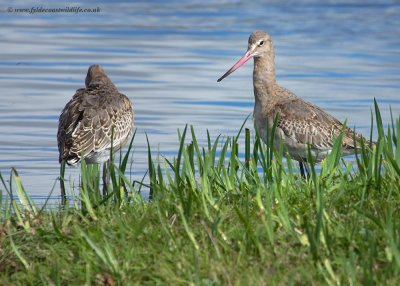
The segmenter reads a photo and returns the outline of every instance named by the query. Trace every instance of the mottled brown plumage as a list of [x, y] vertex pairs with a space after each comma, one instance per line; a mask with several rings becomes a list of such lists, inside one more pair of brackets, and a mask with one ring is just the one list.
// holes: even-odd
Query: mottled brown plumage
[[[293, 93], [277, 84], [275, 76], [274, 50], [271, 37], [265, 32], [261, 31], [257, 31], [250, 35], [248, 43], [248, 49], [244, 56], [229, 70], [217, 81], [220, 81], [241, 66], [251, 58], [254, 58], [253, 80], [255, 101], [254, 112], [254, 117], [255, 127], [263, 140], [266, 142], [267, 128], [271, 129], [273, 125], [275, 117], [279, 117], [274, 139], [274, 145], [278, 147], [281, 139], [291, 157], [301, 162], [307, 161], [308, 145], [311, 147], [311, 153], [315, 161], [320, 161], [326, 157], [332, 149], [333, 143], [333, 139], [338, 137], [343, 129], [343, 124], [320, 108], [298, 97]], [[358, 147], [360, 147], [362, 136], [354, 132], [350, 129], [346, 127], [342, 142], [342, 154], [350, 154], [354, 152], [355, 145], [354, 138]], [[369, 142], [364, 139], [366, 144]]]
[[[83, 158], [89, 163], [100, 163], [106, 161], [110, 156], [111, 143], [115, 152], [124, 146], [132, 133], [133, 125], [133, 110], [131, 102], [125, 95], [121, 94], [99, 65], [93, 65], [89, 67], [85, 82], [86, 88], [78, 89], [72, 99], [67, 103], [60, 116], [57, 138], [59, 151], [59, 162], [65, 161], [70, 165], [75, 165]], [[112, 134], [114, 131], [114, 138], [112, 143]]]

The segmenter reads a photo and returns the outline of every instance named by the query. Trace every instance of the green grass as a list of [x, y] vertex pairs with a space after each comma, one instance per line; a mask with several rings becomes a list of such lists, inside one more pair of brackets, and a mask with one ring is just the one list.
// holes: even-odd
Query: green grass
[[[375, 115], [379, 137], [372, 151], [362, 143], [353, 164], [339, 159], [339, 143], [317, 171], [314, 166], [310, 166], [310, 179], [306, 180], [299, 176], [296, 160], [284, 159], [284, 149], [273, 150], [264, 145], [256, 135], [253, 139], [249, 130], [242, 127], [236, 137], [224, 139], [207, 137], [208, 144], [199, 146], [193, 127], [187, 127], [178, 134], [180, 146], [176, 157], [165, 159], [156, 164], [149, 147], [149, 170], [148, 175], [151, 187], [151, 200], [143, 199], [137, 191], [146, 187], [140, 182], [131, 182], [124, 176], [130, 152], [125, 155], [118, 164], [112, 162], [110, 187], [104, 194], [99, 183], [99, 169], [81, 164], [82, 181], [79, 196], [59, 210], [39, 209], [27, 195], [16, 170], [12, 171], [10, 185], [0, 176], [3, 191], [0, 197], [0, 285], [155, 285], [397, 285], [400, 277], [400, 118], [394, 118], [386, 129], [383, 125], [377, 105]], [[8, 199], [11, 192], [19, 198], [19, 202]]]

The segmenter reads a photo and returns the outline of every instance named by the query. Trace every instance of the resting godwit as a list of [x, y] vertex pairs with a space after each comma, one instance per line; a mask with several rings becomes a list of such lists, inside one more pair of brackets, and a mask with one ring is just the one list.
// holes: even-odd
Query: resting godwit
[[82, 158], [88, 163], [102, 163], [108, 161], [110, 157], [110, 150], [112, 146], [114, 152], [123, 147], [132, 133], [133, 127], [133, 110], [132, 105], [127, 96], [121, 94], [99, 65], [91, 65], [88, 70], [85, 82], [86, 88], [78, 89], [72, 99], [67, 103], [60, 116], [57, 137], [59, 153], [59, 162], [65, 161], [69, 165], [76, 165]]
[[[343, 124], [320, 108], [298, 97], [293, 93], [277, 84], [275, 76], [274, 50], [271, 38], [268, 33], [261, 31], [256, 31], [251, 34], [248, 41], [248, 49], [242, 58], [217, 81], [219, 82], [240, 67], [250, 59], [254, 57], [253, 81], [255, 101], [254, 112], [253, 114], [255, 127], [261, 138], [266, 143], [267, 128], [271, 129], [275, 119], [278, 115], [278, 120], [274, 137], [274, 146], [278, 147], [281, 139], [290, 157], [298, 161], [300, 166], [301, 173], [304, 177], [304, 171], [303, 162], [307, 161], [309, 144], [312, 156], [315, 162], [319, 162], [325, 158], [331, 151], [333, 146], [333, 138], [338, 137], [343, 129]], [[354, 139], [356, 139], [356, 145], [359, 146], [362, 139], [368, 143], [362, 136], [354, 132], [350, 129], [346, 128], [343, 138], [342, 145], [342, 155], [354, 153], [355, 144]]]

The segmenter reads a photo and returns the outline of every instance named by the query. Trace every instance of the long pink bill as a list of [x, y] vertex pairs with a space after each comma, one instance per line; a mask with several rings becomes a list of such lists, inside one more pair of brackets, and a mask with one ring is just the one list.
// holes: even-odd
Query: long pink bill
[[217, 82], [219, 82], [232, 73], [241, 66], [249, 60], [252, 56], [250, 52], [251, 51], [247, 51], [242, 58], [239, 59], [236, 64], [229, 69], [226, 73], [217, 80]]

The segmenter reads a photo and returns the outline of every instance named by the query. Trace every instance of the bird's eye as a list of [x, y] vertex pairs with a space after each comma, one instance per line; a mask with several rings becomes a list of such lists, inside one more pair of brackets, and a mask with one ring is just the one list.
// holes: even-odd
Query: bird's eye
[[259, 46], [262, 46], [264, 43], [263, 39], [261, 42], [260, 40]]

